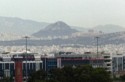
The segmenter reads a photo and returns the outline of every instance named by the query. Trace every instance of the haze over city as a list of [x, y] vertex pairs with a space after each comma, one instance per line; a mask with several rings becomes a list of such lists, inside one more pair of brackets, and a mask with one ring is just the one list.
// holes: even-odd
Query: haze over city
[[0, 16], [9, 17], [17, 17], [25, 19], [29, 19], [41, 22], [45, 22], [52, 23], [58, 21], [63, 21], [70, 25], [74, 26], [78, 26], [87, 28], [89, 27], [93, 27], [97, 25], [113, 24], [118, 25], [125, 27], [125, 22], [124, 24], [125, 18], [125, 1], [123, 0], [0, 0]]
[[[61, 45], [72, 45], [77, 46], [81, 45], [85, 47], [85, 45], [95, 46], [95, 39], [92, 38], [98, 35], [98, 36], [102, 37], [100, 40], [100, 44], [103, 45], [115, 45], [117, 44], [121, 46], [125, 41], [124, 42], [125, 33], [121, 31], [125, 31], [125, 23], [124, 25], [125, 17], [125, 11], [124, 9], [125, 5], [125, 1], [123, 0], [10, 0], [0, 0], [0, 30], [1, 28], [0, 35], [0, 45], [3, 46], [13, 46], [20, 45], [20, 46], [24, 45], [24, 41], [19, 40], [20, 38], [21, 40], [24, 35], [34, 36], [30, 38], [34, 40], [32, 41], [31, 41], [30, 45], [44, 46]], [[36, 41], [39, 40], [39, 42]], [[121, 33], [116, 33], [119, 32]]]
[[125, 81], [125, 8], [125, 0], [0, 0], [0, 82], [121, 82]]

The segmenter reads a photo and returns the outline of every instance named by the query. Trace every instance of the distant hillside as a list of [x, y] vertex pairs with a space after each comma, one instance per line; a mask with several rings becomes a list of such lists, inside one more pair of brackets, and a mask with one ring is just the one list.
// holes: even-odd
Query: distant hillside
[[100, 25], [90, 28], [86, 28], [82, 27], [72, 26], [72, 28], [77, 29], [79, 31], [84, 32], [88, 32], [89, 30], [93, 30], [95, 32], [100, 32], [98, 31], [105, 33], [111, 33], [118, 32], [125, 31], [125, 28], [121, 26], [117, 25], [109, 24], [105, 24], [107, 25]]
[[12, 33], [16, 34], [14, 33], [21, 34], [31, 34], [38, 31], [39, 30], [43, 28], [47, 25], [48, 25], [48, 23], [42, 22], [38, 22], [30, 20], [25, 20], [20, 18], [8, 17], [0, 17], [0, 32], [5, 33]]
[[[48, 40], [39, 40], [41, 39], [37, 40], [32, 40], [34, 39], [28, 40], [28, 45], [38, 46], [42, 46], [45, 45], [43, 46], [47, 45], [45, 46], [58, 45], [76, 45], [83, 46], [81, 45], [88, 46], [86, 45], [96, 46], [96, 41], [98, 41], [94, 38], [97, 36], [101, 37], [99, 39], [99, 45], [104, 45], [108, 44], [106, 45], [110, 44], [117, 45], [125, 43], [125, 32], [119, 32], [115, 33], [104, 34], [88, 33], [84, 33], [83, 35], [66, 38], [59, 38]], [[24, 45], [25, 40], [24, 39], [20, 39], [20, 40], [4, 41], [0, 41], [0, 45], [8, 46], [9, 44], [10, 46], [17, 45]]]
[[[14, 17], [1, 17], [0, 15], [0, 33], [12, 33], [17, 34], [15, 33], [23, 35], [27, 34], [29, 35], [34, 33], [34, 34], [42, 29], [43, 29], [51, 23], [42, 22], [38, 22], [36, 21], [23, 19]], [[125, 31], [125, 27], [124, 29], [122, 26], [107, 24], [109, 25], [101, 25], [91, 28], [87, 28], [74, 26], [70, 26], [68, 25], [71, 29], [72, 27], [72, 32], [74, 28], [75, 29], [82, 32], [86, 32], [90, 29], [94, 29], [96, 31], [101, 31], [105, 33], [111, 33], [116, 32]], [[43, 34], [47, 35], [46, 33]]]
[[[115, 25], [110, 25], [112, 24], [105, 25], [101, 25], [91, 28], [85, 28], [74, 26], [70, 26], [66, 24], [65, 23], [60, 21], [56, 23], [52, 24], [43, 22], [39, 22], [31, 20], [27, 20], [19, 18], [11, 17], [0, 17], [0, 38], [1, 36], [0, 40], [13, 40], [21, 38], [23, 36], [28, 35], [32, 35], [32, 34], [38, 38], [40, 37], [44, 37], [43, 38], [48, 36], [53, 37], [58, 38], [59, 35], [61, 39], [63, 35], [64, 36], [68, 36], [70, 37], [71, 34], [79, 31], [81, 32], [85, 32], [85, 33], [89, 31], [90, 34], [92, 32], [95, 33], [99, 31], [102, 31], [103, 34], [103, 32], [106, 33], [113, 33], [118, 32], [125, 31], [125, 28], [121, 27], [123, 26]], [[78, 32], [76, 36], [78, 36], [81, 34], [79, 33]], [[65, 37], [67, 38], [69, 37]]]
[[51, 37], [58, 36], [56, 37], [61, 36], [67, 36], [73, 34], [71, 33], [79, 32], [77, 30], [73, 29], [71, 29], [71, 27], [65, 23], [61, 21], [58, 21], [58, 22], [51, 24], [47, 26], [43, 29], [33, 34], [33, 36], [40, 37], [48, 37], [49, 36]]
[[90, 28], [81, 27], [75, 26], [71, 26], [72, 29], [75, 29], [81, 32], [88, 32], [88, 31]]
[[97, 31], [101, 31], [105, 33], [111, 33], [118, 32], [125, 31], [125, 28], [121, 26], [117, 25], [108, 24], [106, 25], [100, 25], [93, 28], [91, 28]]

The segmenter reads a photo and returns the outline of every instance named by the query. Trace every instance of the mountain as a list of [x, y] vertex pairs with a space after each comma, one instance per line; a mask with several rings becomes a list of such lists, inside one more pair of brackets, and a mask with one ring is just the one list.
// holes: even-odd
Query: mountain
[[[99, 43], [98, 41], [99, 45], [103, 46], [101, 45], [112, 45], [110, 44], [115, 45], [125, 44], [125, 32], [117, 32], [115, 33], [102, 34], [98, 33], [83, 33], [83, 35], [78, 36], [74, 36], [67, 38], [58, 38], [50, 40], [42, 40], [38, 39], [36, 40], [32, 39], [28, 40], [28, 45], [31, 46], [50, 46], [55, 45], [59, 45], [63, 46], [61, 45], [68, 46], [66, 45], [73, 46], [88, 46], [88, 45], [92, 46], [96, 46], [97, 40], [94, 38], [97, 36], [101, 37], [99, 39]], [[0, 45], [5, 46], [11, 46], [22, 45], [26, 44], [24, 43], [25, 41], [25, 39], [18, 39], [20, 40], [5, 41], [0, 41]]]
[[[27, 34], [29, 35], [34, 33], [34, 34], [39, 31], [41, 31], [41, 29], [42, 29], [46, 30], [43, 28], [48, 27], [46, 28], [51, 27], [52, 23], [49, 27], [48, 25], [51, 23], [41, 22], [39, 22], [31, 20], [23, 19], [15, 17], [1, 17], [0, 15], [0, 33], [10, 33], [8, 34], [12, 33], [17, 34], [23, 35], [21, 34], [25, 35]], [[116, 32], [125, 31], [125, 27], [124, 29], [123, 27], [118, 25], [113, 25], [110, 24], [106, 25], [101, 25], [91, 28], [88, 29], [88, 28], [73, 26], [66, 25], [64, 26], [72, 28], [72, 32], [74, 28], [75, 29], [79, 31], [86, 32], [90, 29], [94, 29], [96, 31], [101, 31], [105, 33], [111, 33]], [[44, 36], [48, 36], [47, 33], [43, 33], [46, 35]], [[53, 35], [51, 32], [50, 35], [51, 33], [53, 37]], [[64, 27], [63, 24], [62, 26]], [[61, 27], [60, 25], [59, 27]], [[51, 28], [50, 30], [52, 30]]]
[[97, 32], [110, 33], [118, 32], [125, 31], [125, 28], [119, 25], [107, 24], [105, 25], [99, 25], [91, 28], [87, 28], [83, 27], [72, 26], [73, 29], [76, 29], [81, 32], [87, 32], [91, 30], [92, 31], [93, 29], [93, 32]]
[[90, 28], [81, 27], [75, 26], [71, 26], [72, 29], [75, 29], [81, 32], [88, 32], [88, 31]]
[[73, 34], [71, 33], [79, 32], [77, 30], [73, 29], [71, 29], [71, 27], [65, 23], [61, 21], [58, 21], [58, 22], [51, 24], [47, 26], [43, 29], [33, 34], [33, 36], [40, 37], [46, 37], [51, 36], [49, 37], [54, 37], [57, 36], [55, 37], [63, 36], [67, 36]]
[[20, 19], [22, 18], [10, 17], [0, 17], [0, 32], [5, 33], [12, 33], [17, 34], [15, 33], [20, 34], [31, 34], [40, 30], [41, 29], [43, 29], [47, 24], [48, 26], [48, 23], [42, 22], [38, 22], [30, 20]]
[[96, 31], [101, 31], [105, 33], [111, 33], [118, 32], [125, 31], [125, 28], [121, 26], [117, 25], [108, 24], [106, 25], [100, 25], [93, 28], [91, 29], [94, 29]]

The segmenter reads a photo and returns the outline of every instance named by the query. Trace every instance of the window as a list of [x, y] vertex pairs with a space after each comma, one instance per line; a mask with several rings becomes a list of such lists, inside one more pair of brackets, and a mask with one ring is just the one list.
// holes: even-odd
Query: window
[[26, 64], [24, 62], [23, 64], [23, 70], [27, 69], [26, 68]]
[[0, 70], [2, 70], [2, 63], [0, 63]]
[[6, 63], [5, 65], [5, 69], [9, 69], [9, 63]]
[[30, 64], [30, 69], [32, 69], [32, 63], [28, 63]]

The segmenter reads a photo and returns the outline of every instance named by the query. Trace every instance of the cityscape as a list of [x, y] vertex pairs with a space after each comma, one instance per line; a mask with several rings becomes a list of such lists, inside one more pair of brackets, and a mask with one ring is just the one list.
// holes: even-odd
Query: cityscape
[[125, 80], [125, 22], [124, 24], [125, 18], [125, 11], [124, 9], [125, 5], [125, 1], [121, 0], [71, 0], [27, 0], [23, 0], [19, 1], [15, 0], [0, 0], [0, 11], [1, 9], [0, 16], [0, 82], [124, 82]]

